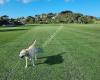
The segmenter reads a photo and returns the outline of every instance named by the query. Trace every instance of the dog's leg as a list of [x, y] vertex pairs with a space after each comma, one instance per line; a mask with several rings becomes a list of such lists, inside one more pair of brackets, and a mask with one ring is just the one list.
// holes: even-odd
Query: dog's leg
[[35, 66], [33, 57], [32, 60], [33, 68]]
[[32, 53], [31, 58], [33, 66], [34, 67], [35, 66], [34, 59], [34, 55]]
[[25, 57], [26, 63], [25, 68], [27, 68], [27, 61], [28, 57]]
[[37, 55], [36, 52], [34, 58], [35, 56], [35, 60], [37, 60]]

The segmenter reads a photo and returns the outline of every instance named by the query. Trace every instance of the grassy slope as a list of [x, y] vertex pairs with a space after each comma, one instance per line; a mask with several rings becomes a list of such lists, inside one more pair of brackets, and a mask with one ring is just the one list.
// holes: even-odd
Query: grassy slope
[[31, 44], [35, 38], [38, 42], [37, 45], [40, 46], [45, 42], [45, 40], [61, 25], [42, 25], [34, 27], [33, 28], [28, 26], [29, 27], [21, 27], [21, 29], [29, 29], [27, 30], [20, 30], [14, 31], [0, 32], [0, 56], [1, 54], [0, 63], [0, 77], [2, 80], [6, 79], [11, 80], [35, 80], [100, 80], [99, 73], [100, 75], [100, 57], [99, 59], [100, 53], [99, 55], [100, 49], [99, 51], [100, 45], [100, 25], [78, 25], [76, 24], [72, 25], [68, 24], [70, 25], [63, 25], [64, 27], [61, 31], [61, 32], [57, 34], [55, 38], [44, 48], [44, 53], [41, 53], [38, 60], [36, 64], [37, 64], [36, 67], [33, 68], [31, 64], [29, 62], [29, 67], [26, 69], [24, 68], [25, 64], [24, 60], [20, 60], [18, 56], [19, 52], [22, 48], [25, 48]]

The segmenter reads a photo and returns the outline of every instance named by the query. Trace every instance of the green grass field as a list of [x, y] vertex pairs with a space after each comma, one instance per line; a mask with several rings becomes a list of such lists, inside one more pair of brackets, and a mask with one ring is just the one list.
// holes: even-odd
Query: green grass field
[[7, 27], [9, 28], [1, 27], [0, 30], [0, 80], [100, 80], [100, 25], [98, 24], [87, 24], [89, 25], [81, 24], [66, 24], [68, 25], [63, 24], [62, 26], [64, 26], [53, 38], [44, 48], [43, 46], [43, 52], [39, 54], [37, 62], [35, 67], [32, 67], [31, 62], [28, 63], [28, 67], [29, 68], [25, 69], [25, 63], [24, 59], [20, 59], [18, 55], [19, 55], [19, 53], [23, 48], [27, 48], [36, 38], [37, 42], [37, 47], [40, 47], [40, 49], [45, 42], [61, 25], [61, 24], [52, 25], [50, 24], [48, 25], [39, 25], [16, 27]]

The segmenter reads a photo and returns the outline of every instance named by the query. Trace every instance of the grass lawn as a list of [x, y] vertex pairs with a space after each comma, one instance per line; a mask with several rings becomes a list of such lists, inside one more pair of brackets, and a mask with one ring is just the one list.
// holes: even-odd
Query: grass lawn
[[[1, 27], [0, 30], [0, 80], [100, 80], [100, 24], [86, 24], [88, 25], [82, 24], [62, 24], [64, 25], [58, 24], [54, 25], [56, 24], [50, 25], [52, 24], [48, 24], [44, 25], [31, 25], [19, 27], [6, 27], [8, 28]], [[26, 48], [36, 39], [37, 41], [37, 45], [38, 47], [42, 47], [42, 46], [45, 42], [60, 26], [64, 26], [52, 39], [44, 48], [43, 46], [43, 52], [39, 54], [37, 62], [35, 67], [32, 67], [31, 62], [28, 63], [28, 67], [29, 68], [25, 69], [25, 63], [24, 59], [20, 59], [18, 55], [21, 50], [21, 49]]]

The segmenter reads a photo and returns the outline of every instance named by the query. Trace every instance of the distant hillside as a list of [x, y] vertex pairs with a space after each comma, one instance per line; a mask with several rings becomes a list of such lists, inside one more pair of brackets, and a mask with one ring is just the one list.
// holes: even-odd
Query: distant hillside
[[98, 19], [100, 19], [100, 17], [95, 17]]
[[41, 24], [48, 24], [63, 23], [65, 24], [70, 23], [74, 23], [83, 24], [94, 23], [96, 19], [96, 17], [92, 16], [84, 15], [80, 13], [75, 13], [71, 11], [67, 10], [63, 11], [62, 11], [58, 13], [44, 13], [39, 15], [31, 16], [25, 17], [27, 18], [23, 17], [17, 18], [18, 19], [9, 18], [9, 16], [5, 15], [0, 17], [0, 25], [14, 25], [29, 24], [36, 24], [34, 23]]

